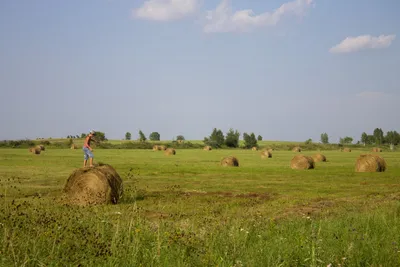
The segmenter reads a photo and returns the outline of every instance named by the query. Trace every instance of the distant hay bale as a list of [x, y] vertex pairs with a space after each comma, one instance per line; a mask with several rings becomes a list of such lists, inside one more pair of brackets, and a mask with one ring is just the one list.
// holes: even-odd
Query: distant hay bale
[[177, 140], [178, 145], [179, 144], [183, 144], [184, 142], [184, 140]]
[[164, 153], [166, 154], [164, 155], [175, 155], [176, 153], [175, 149], [171, 148], [167, 148]]
[[45, 151], [45, 149], [44, 145], [39, 145], [39, 146], [41, 150], [41, 151]]
[[239, 166], [239, 162], [237, 158], [232, 156], [228, 156], [230, 157], [226, 157], [221, 160], [221, 165], [225, 167], [228, 166], [233, 166], [237, 167]]
[[374, 147], [372, 150], [372, 152], [382, 152], [382, 149], [377, 147]]
[[326, 162], [327, 160], [325, 156], [326, 155], [321, 154], [317, 153], [319, 154], [316, 154], [312, 157], [315, 163], [316, 162]]
[[295, 147], [291, 150], [294, 152], [301, 152], [302, 151], [301, 148], [297, 146], [298, 147]]
[[253, 148], [252, 146], [252, 151], [257, 151], [258, 149], [258, 148], [254, 146]]
[[159, 145], [158, 148], [159, 150], [164, 151], [167, 149], [165, 145]]
[[343, 152], [351, 152], [351, 149], [346, 147], [347, 148], [343, 148], [342, 151]]
[[266, 150], [270, 152], [272, 153], [274, 150], [273, 148], [269, 148], [269, 149]]
[[380, 155], [364, 154], [365, 155], [360, 155], [360, 156], [356, 161], [355, 171], [358, 172], [383, 172], [386, 170], [387, 166], [386, 161]]
[[81, 205], [112, 204], [117, 204], [123, 193], [123, 187], [122, 180], [113, 167], [107, 164], [100, 164], [99, 166], [82, 168], [75, 170], [69, 177], [63, 189], [64, 196], [69, 204]]
[[70, 149], [74, 149], [73, 150], [78, 148], [79, 147], [75, 144], [72, 144]]
[[41, 153], [41, 149], [40, 146], [37, 146], [29, 148], [29, 152], [31, 152], [31, 153], [39, 155]]
[[296, 156], [292, 158], [290, 166], [292, 169], [303, 170], [314, 169], [315, 166], [313, 158], [308, 156], [302, 155], [296, 155]]
[[160, 150], [158, 145], [154, 145], [153, 147], [153, 151], [157, 151]]
[[210, 146], [206, 146], [202, 149], [206, 151], [211, 151], [212, 149], [212, 147]]
[[272, 153], [268, 150], [265, 150], [261, 152], [261, 158], [263, 159], [267, 158], [271, 158], [272, 157]]

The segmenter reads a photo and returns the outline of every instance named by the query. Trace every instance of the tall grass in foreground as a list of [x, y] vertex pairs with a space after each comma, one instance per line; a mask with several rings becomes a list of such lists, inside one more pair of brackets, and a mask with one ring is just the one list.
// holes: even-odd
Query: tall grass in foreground
[[223, 217], [216, 219], [213, 212], [200, 216], [187, 217], [178, 213], [167, 219], [157, 216], [150, 220], [143, 218], [141, 209], [136, 205], [127, 205], [118, 212], [111, 212], [105, 206], [82, 208], [53, 205], [52, 201], [39, 199], [33, 202], [22, 202], [2, 203], [0, 211], [1, 266], [8, 266], [325, 266], [329, 265], [364, 266], [398, 266], [400, 262], [400, 204], [390, 205], [372, 213], [346, 214], [334, 219], [327, 217], [313, 218], [305, 216], [273, 220], [263, 217], [243, 219]]

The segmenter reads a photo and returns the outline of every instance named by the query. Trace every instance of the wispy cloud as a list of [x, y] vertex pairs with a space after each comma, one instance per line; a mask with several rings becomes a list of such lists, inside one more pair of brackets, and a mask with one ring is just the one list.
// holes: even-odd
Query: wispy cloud
[[369, 35], [363, 35], [355, 37], [348, 37], [338, 44], [329, 50], [332, 53], [347, 53], [354, 52], [365, 49], [374, 49], [385, 48], [389, 47], [396, 37], [393, 33], [392, 35], [381, 35], [376, 37]]
[[357, 97], [369, 99], [374, 99], [383, 97], [387, 95], [383, 92], [375, 91], [365, 91], [360, 93], [359, 94], [358, 92]]
[[250, 9], [246, 9], [233, 12], [231, 7], [230, 0], [224, 0], [213, 10], [207, 11], [206, 19], [206, 23], [203, 29], [205, 33], [228, 32], [239, 32], [248, 31], [258, 27], [263, 27], [276, 25], [284, 16], [302, 16], [306, 10], [310, 7], [314, 0], [296, 0], [282, 4], [280, 7], [271, 12], [267, 12], [257, 15]]
[[198, 0], [146, 0], [140, 8], [134, 9], [132, 13], [135, 18], [150, 20], [161, 21], [170, 21], [180, 19], [194, 13], [197, 9], [199, 5]]

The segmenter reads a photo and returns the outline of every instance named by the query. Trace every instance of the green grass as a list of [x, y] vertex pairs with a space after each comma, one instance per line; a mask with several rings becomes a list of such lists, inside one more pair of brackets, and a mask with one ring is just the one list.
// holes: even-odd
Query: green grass
[[[325, 163], [318, 163], [315, 170], [295, 171], [288, 167], [294, 153], [287, 151], [275, 151], [271, 159], [261, 160], [259, 152], [246, 150], [220, 150], [206, 151], [189, 149], [177, 150], [177, 155], [168, 157], [159, 151], [95, 149], [95, 160], [113, 165], [124, 181], [125, 193], [119, 204], [81, 208], [62, 205], [59, 201], [62, 189], [70, 173], [83, 164], [82, 150], [48, 149], [40, 155], [29, 154], [26, 149], [0, 149], [0, 243], [1, 266], [247, 266], [339, 266], [395, 266], [400, 264], [400, 152], [382, 153], [388, 164], [388, 170], [383, 173], [354, 173], [355, 158], [365, 150], [346, 153], [331, 151], [324, 152], [329, 161]], [[230, 155], [238, 156], [239, 168], [224, 168], [219, 165], [221, 158]], [[308, 151], [303, 154], [312, 155], [316, 151]]]

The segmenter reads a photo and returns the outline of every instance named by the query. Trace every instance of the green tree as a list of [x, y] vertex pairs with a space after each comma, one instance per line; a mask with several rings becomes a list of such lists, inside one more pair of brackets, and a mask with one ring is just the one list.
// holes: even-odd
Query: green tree
[[160, 141], [160, 134], [157, 132], [153, 132], [149, 135], [149, 139], [152, 141]]
[[353, 138], [351, 137], [346, 136], [346, 137], [342, 138], [341, 137], [339, 141], [340, 143], [341, 144], [351, 144], [353, 142]]
[[203, 141], [205, 144], [210, 146], [214, 148], [220, 148], [224, 144], [225, 138], [223, 132], [219, 129], [214, 128], [210, 136], [209, 137], [205, 137]]
[[379, 145], [383, 144], [384, 139], [384, 135], [382, 129], [378, 128], [376, 128], [373, 133], [373, 135], [375, 138], [375, 142], [378, 146]]
[[131, 133], [130, 132], [126, 132], [125, 136], [125, 140], [131, 140]]
[[368, 136], [366, 132], [363, 132], [361, 135], [361, 141], [364, 145], [365, 146], [366, 145], [368, 140]]
[[81, 133], [80, 138], [85, 138], [87, 135], [85, 133]]
[[257, 140], [254, 133], [251, 133], [250, 135], [246, 133], [243, 134], [244, 146], [246, 148], [253, 148], [251, 147], [257, 146]]
[[147, 139], [143, 132], [140, 130], [139, 131], [139, 141], [141, 142], [145, 142]]
[[258, 141], [262, 141], [262, 139], [263, 139], [261, 135], [258, 135], [257, 139]]
[[228, 147], [232, 147], [235, 148], [239, 147], [239, 142], [240, 134], [237, 130], [235, 131], [231, 128], [226, 135], [225, 141], [225, 145]]
[[396, 131], [388, 131], [385, 137], [385, 140], [391, 145], [398, 145], [400, 142], [400, 134]]
[[311, 138], [305, 141], [306, 146], [307, 144], [311, 144], [312, 143], [312, 139]]
[[176, 140], [180, 141], [184, 141], [185, 139], [183, 135], [178, 135], [176, 138]]
[[321, 143], [326, 144], [330, 143], [329, 142], [329, 137], [327, 133], [322, 133], [321, 136], [320, 140], [321, 138]]
[[107, 139], [104, 132], [99, 131], [95, 131], [95, 132], [94, 136], [97, 141], [99, 142], [103, 141], [107, 141]]

